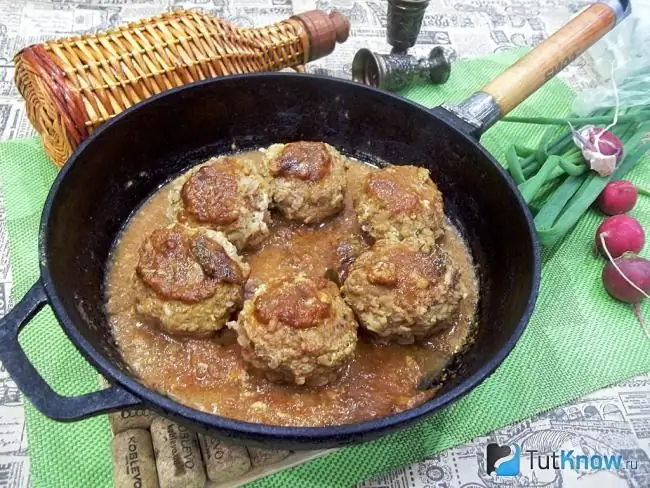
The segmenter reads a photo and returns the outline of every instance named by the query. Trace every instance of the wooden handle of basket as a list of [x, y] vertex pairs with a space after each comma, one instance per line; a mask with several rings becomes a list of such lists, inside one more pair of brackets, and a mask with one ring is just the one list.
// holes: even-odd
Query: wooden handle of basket
[[305, 62], [321, 58], [328, 55], [334, 50], [336, 43], [344, 43], [348, 38], [350, 30], [350, 22], [343, 14], [335, 10], [328, 14], [321, 10], [313, 10], [292, 16], [291, 19], [295, 19], [301, 22], [306, 31], [308, 44], [305, 50]]
[[620, 19], [615, 10], [609, 5], [605, 3], [594, 3], [546, 40], [484, 87], [482, 91], [492, 96], [500, 108], [501, 116], [504, 116], [584, 52], [614, 27]]

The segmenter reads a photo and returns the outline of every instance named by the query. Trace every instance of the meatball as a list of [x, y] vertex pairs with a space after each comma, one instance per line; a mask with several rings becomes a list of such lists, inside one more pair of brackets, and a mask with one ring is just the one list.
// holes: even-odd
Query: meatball
[[400, 241], [380, 240], [375, 243], [372, 249], [362, 254], [352, 265], [341, 289], [343, 297], [353, 310], [362, 327], [380, 342], [413, 343], [443, 329], [451, 323], [450, 319], [467, 293], [460, 280], [460, 272], [443, 250], [437, 248], [430, 252], [423, 252], [415, 241], [409, 240]]
[[225, 156], [211, 159], [188, 172], [174, 183], [169, 194], [170, 205], [169, 216], [171, 220], [194, 226], [204, 226], [224, 233], [229, 240], [240, 250], [259, 245], [269, 234], [269, 222], [270, 186], [269, 179], [261, 164], [232, 157]]
[[357, 343], [357, 325], [352, 311], [343, 300], [336, 285], [322, 277], [312, 278], [302, 273], [290, 279], [279, 278], [260, 285], [250, 299], [245, 301], [243, 309], [240, 313], [237, 322], [229, 324], [237, 333], [239, 343], [242, 347], [242, 356], [251, 370], [259, 372], [271, 381], [299, 385], [322, 386], [337, 378], [343, 368], [352, 357]]
[[237, 254], [235, 247], [221, 233], [207, 229], [185, 227], [179, 223], [163, 228], [157, 229], [147, 236], [140, 247], [135, 286], [137, 314], [170, 335], [206, 336], [222, 328], [232, 315], [243, 303], [243, 286], [250, 272], [249, 267]]
[[362, 228], [376, 240], [385, 239], [401, 240], [411, 238], [417, 239], [425, 251], [432, 249], [437, 238], [443, 235], [444, 213], [442, 194], [429, 176], [428, 169], [413, 166], [392, 166], [368, 173], [354, 199], [357, 216]]
[[269, 172], [273, 179], [273, 193], [272, 198], [273, 206], [286, 218], [308, 224], [317, 223], [335, 215], [343, 209], [346, 184], [345, 165], [341, 156], [333, 147], [325, 143], [301, 141], [286, 144], [274, 144], [266, 150], [265, 162]]

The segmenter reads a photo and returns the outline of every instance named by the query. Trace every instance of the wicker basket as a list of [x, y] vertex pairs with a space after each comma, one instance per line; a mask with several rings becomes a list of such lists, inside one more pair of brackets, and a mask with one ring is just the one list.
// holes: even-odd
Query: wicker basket
[[216, 17], [196, 11], [181, 10], [165, 13], [98, 34], [71, 37], [28, 46], [15, 55], [15, 82], [26, 103], [29, 120], [41, 137], [45, 151], [58, 167], [62, 166], [80, 143], [102, 123], [134, 104], [163, 91], [191, 82], [225, 75], [293, 68], [299, 70], [306, 62], [331, 54], [337, 42], [345, 42], [349, 33], [349, 21], [339, 12], [326, 13], [316, 10], [297, 15], [275, 24], [258, 28], [241, 28]]

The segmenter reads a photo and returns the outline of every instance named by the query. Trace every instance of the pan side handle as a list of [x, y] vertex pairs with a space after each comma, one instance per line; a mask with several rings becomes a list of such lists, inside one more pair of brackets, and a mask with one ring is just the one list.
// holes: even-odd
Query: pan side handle
[[35, 283], [16, 306], [4, 317], [0, 321], [0, 361], [18, 387], [27, 397], [36, 409], [48, 417], [60, 421], [71, 421], [84, 419], [98, 414], [110, 412], [142, 403], [140, 399], [118, 386], [114, 386], [91, 393], [73, 397], [59, 395], [49, 386], [29, 360], [18, 341], [19, 332], [38, 312], [47, 302], [47, 296], [40, 281]]
[[592, 46], [631, 13], [631, 6], [629, 0], [601, 0], [590, 5], [561, 28], [490, 82], [459, 105], [443, 105], [444, 108], [478, 129], [479, 133], [484, 132], [500, 118], [508, 113]]

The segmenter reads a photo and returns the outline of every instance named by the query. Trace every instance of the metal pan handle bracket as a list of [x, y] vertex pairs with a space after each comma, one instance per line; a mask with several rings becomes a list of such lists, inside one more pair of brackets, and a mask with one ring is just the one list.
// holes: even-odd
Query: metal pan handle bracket
[[479, 134], [491, 127], [499, 118], [503, 117], [588, 49], [630, 14], [631, 8], [629, 0], [602, 0], [594, 3], [587, 7], [564, 26], [485, 86], [459, 105], [443, 105], [443, 108], [460, 118], [476, 129]]
[[141, 400], [125, 390], [117, 386], [74, 397], [67, 397], [58, 394], [49, 386], [28, 359], [20, 345], [18, 338], [20, 331], [39, 311], [47, 302], [47, 297], [42, 284], [38, 280], [21, 300], [0, 322], [0, 360], [11, 377], [35, 407], [46, 416], [58, 421], [70, 421], [83, 419], [101, 413], [106, 413], [139, 404]]

